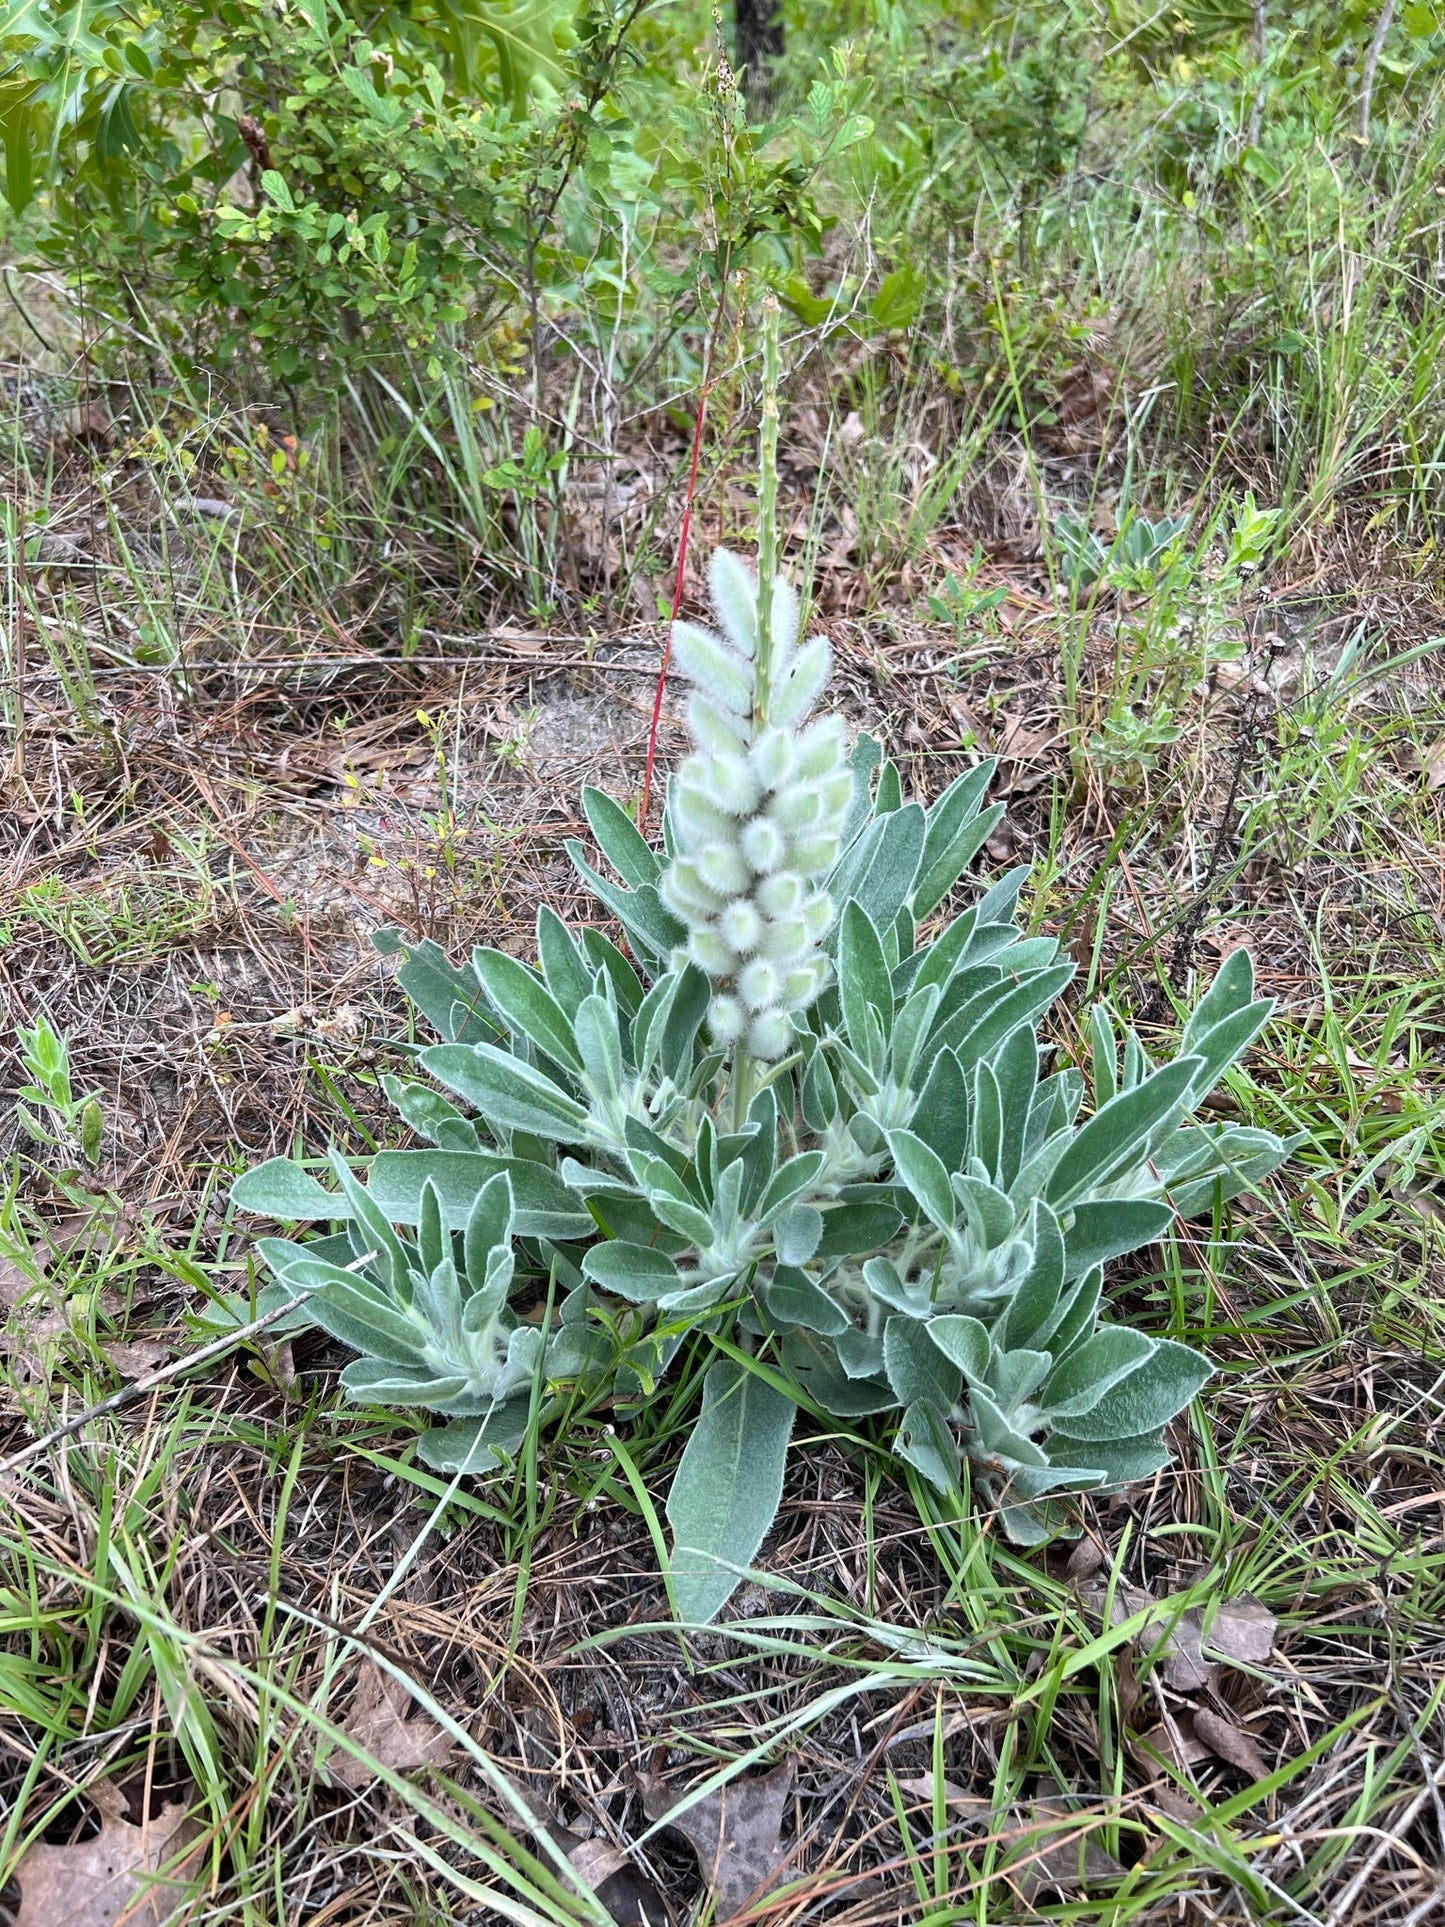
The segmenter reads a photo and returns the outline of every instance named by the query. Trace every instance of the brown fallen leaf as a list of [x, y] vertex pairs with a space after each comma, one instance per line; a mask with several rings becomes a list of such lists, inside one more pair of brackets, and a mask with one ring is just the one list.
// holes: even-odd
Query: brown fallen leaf
[[1252, 1736], [1234, 1723], [1205, 1708], [1197, 1708], [1193, 1722], [1195, 1735], [1219, 1757], [1240, 1770], [1256, 1783], [1267, 1778], [1269, 1769]]
[[1268, 1664], [1272, 1655], [1277, 1626], [1276, 1616], [1258, 1600], [1246, 1593], [1219, 1606], [1204, 1635], [1203, 1644], [1207, 1652], [1237, 1667], [1262, 1667]]
[[643, 1775], [638, 1778], [645, 1812], [650, 1821], [661, 1821], [682, 1834], [694, 1850], [704, 1880], [713, 1898], [716, 1921], [725, 1922], [777, 1887], [794, 1851], [780, 1843], [781, 1824], [793, 1791], [796, 1763], [790, 1759], [766, 1775], [733, 1781], [684, 1808], [685, 1798], [659, 1776]]
[[167, 1341], [142, 1337], [128, 1340], [114, 1339], [99, 1340], [99, 1349], [124, 1379], [131, 1380], [141, 1378], [167, 1361], [171, 1349]]
[[1092, 1816], [1074, 1807], [1065, 1795], [1049, 1795], [1038, 1799], [1024, 1817], [1019, 1828], [1007, 1836], [1011, 1854], [1001, 1870], [1012, 1873], [1026, 1900], [1044, 1886], [1066, 1895], [1095, 1886], [1116, 1883], [1124, 1878], [1125, 1868], [1093, 1838]]
[[101, 1831], [89, 1839], [61, 1845], [38, 1842], [24, 1853], [16, 1870], [22, 1898], [14, 1927], [119, 1927], [159, 1927], [171, 1919], [201, 1858], [201, 1828], [189, 1818], [185, 1803], [164, 1805], [157, 1817], [138, 1827], [128, 1820], [126, 1798], [113, 1783], [99, 1782], [85, 1790], [101, 1813]]
[[[1147, 1591], [1122, 1582], [1113, 1589], [1111, 1624], [1116, 1626], [1144, 1611], [1150, 1616], [1138, 1645], [1158, 1644], [1156, 1663], [1164, 1682], [1177, 1691], [1190, 1693], [1213, 1689], [1218, 1684], [1222, 1663], [1239, 1667], [1263, 1666], [1270, 1660], [1277, 1623], [1274, 1615], [1252, 1596], [1244, 1595], [1216, 1606], [1206, 1628], [1206, 1607], [1192, 1606], [1178, 1614], [1171, 1598], [1156, 1602]], [[1102, 1617], [1109, 1594], [1107, 1586], [1096, 1583], [1080, 1589], [1081, 1603]]]
[[918, 1776], [900, 1780], [897, 1785], [903, 1793], [929, 1807], [934, 1806], [936, 1792], [941, 1792], [944, 1804], [949, 1807], [959, 1808], [974, 1814], [991, 1812], [992, 1803], [983, 1797], [972, 1794], [951, 1780], [945, 1778], [940, 1784], [930, 1771]]
[[1131, 1741], [1131, 1750], [1145, 1764], [1151, 1764], [1150, 1754], [1168, 1761], [1181, 1771], [1187, 1773], [1195, 1766], [1208, 1761], [1213, 1755], [1212, 1747], [1195, 1736], [1193, 1720], [1187, 1711], [1165, 1718]]
[[582, 1836], [561, 1825], [549, 1803], [503, 1768], [502, 1772], [526, 1815], [530, 1830], [537, 1837], [545, 1835], [564, 1853], [579, 1883], [600, 1901], [616, 1927], [671, 1927], [674, 1916], [666, 1898], [641, 1866], [622, 1848], [600, 1836]]
[[1441, 738], [1420, 756], [1420, 768], [1425, 777], [1427, 790], [1433, 792], [1445, 787], [1445, 738]]
[[370, 1759], [337, 1750], [325, 1764], [331, 1779], [357, 1790], [367, 1787], [377, 1776], [372, 1762], [399, 1772], [443, 1763], [452, 1749], [452, 1738], [434, 1721], [420, 1711], [407, 1718], [412, 1696], [405, 1684], [367, 1658], [362, 1660], [351, 1709], [342, 1729]]

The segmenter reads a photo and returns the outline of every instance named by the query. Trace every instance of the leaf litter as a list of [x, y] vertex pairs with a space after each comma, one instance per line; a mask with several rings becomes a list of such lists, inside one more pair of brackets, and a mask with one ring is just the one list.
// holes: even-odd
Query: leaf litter
[[101, 1815], [100, 1832], [87, 1839], [57, 1845], [39, 1840], [23, 1854], [16, 1871], [22, 1899], [14, 1927], [128, 1927], [160, 1927], [171, 1919], [174, 1906], [188, 1889], [201, 1854], [202, 1828], [190, 1818], [186, 1802], [165, 1803], [156, 1817], [136, 1826], [129, 1819], [127, 1797], [114, 1782], [98, 1781], [84, 1790]]
[[733, 1780], [696, 1800], [677, 1790], [660, 1776], [649, 1773], [638, 1775], [644, 1810], [649, 1820], [669, 1827], [683, 1835], [695, 1853], [702, 1878], [714, 1902], [714, 1917], [720, 1922], [731, 1919], [775, 1890], [793, 1860], [795, 1848], [781, 1842], [782, 1825], [793, 1796], [797, 1763], [791, 1758], [766, 1774]]
[[[1171, 1760], [1184, 1773], [1213, 1755], [1259, 1782], [1270, 1771], [1254, 1739], [1233, 1716], [1220, 1694], [1227, 1669], [1259, 1671], [1270, 1663], [1277, 1627], [1276, 1617], [1261, 1602], [1248, 1594], [1210, 1606], [1193, 1605], [1177, 1611], [1177, 1595], [1158, 1601], [1145, 1589], [1122, 1582], [1111, 1590], [1091, 1577], [1078, 1591], [1082, 1604], [1115, 1627], [1141, 1613], [1148, 1615], [1140, 1644], [1154, 1643], [1155, 1670], [1164, 1685], [1182, 1696], [1206, 1696], [1216, 1704], [1192, 1702], [1139, 1735], [1138, 1745]], [[1120, 1694], [1127, 1718], [1140, 1696], [1130, 1653], [1122, 1655], [1121, 1679], [1127, 1675], [1129, 1689]], [[1072, 1576], [1079, 1578], [1095, 1564], [1087, 1555], [1080, 1558]]]
[[452, 1737], [429, 1716], [419, 1710], [409, 1713], [413, 1697], [407, 1685], [366, 1657], [361, 1662], [351, 1708], [342, 1730], [358, 1749], [357, 1753], [339, 1750], [327, 1760], [326, 1771], [333, 1780], [358, 1791], [370, 1786], [377, 1777], [376, 1766], [400, 1772], [444, 1764], [453, 1749]]

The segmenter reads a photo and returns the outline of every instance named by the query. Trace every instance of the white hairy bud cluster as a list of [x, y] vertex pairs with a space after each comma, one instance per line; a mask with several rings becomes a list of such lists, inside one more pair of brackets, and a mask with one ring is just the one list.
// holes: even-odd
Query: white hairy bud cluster
[[660, 882], [663, 899], [690, 931], [674, 962], [690, 959], [714, 981], [710, 1030], [719, 1045], [740, 1045], [759, 1059], [774, 1060], [789, 1048], [792, 1012], [807, 1009], [826, 983], [828, 964], [820, 946], [833, 920], [833, 906], [822, 882], [837, 858], [840, 835], [852, 791], [844, 729], [832, 716], [804, 726], [831, 673], [831, 651], [821, 636], [798, 644], [799, 609], [796, 594], [781, 578], [774, 583], [766, 676], [759, 677], [757, 580], [738, 558], [723, 549], [713, 555], [709, 581], [719, 633], [681, 622], [673, 632], [674, 661], [695, 687], [687, 714], [697, 750], [684, 761], [673, 782], [669, 806], [677, 852]]

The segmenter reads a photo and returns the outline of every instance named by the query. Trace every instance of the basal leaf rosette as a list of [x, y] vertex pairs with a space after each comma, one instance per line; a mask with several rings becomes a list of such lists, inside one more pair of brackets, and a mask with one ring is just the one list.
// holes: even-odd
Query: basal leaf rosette
[[674, 659], [694, 688], [686, 713], [696, 748], [676, 774], [668, 804], [677, 849], [661, 880], [662, 899], [689, 931], [673, 962], [693, 961], [714, 986], [707, 1020], [715, 1042], [772, 1061], [787, 1052], [792, 1034], [791, 1015], [809, 1008], [827, 981], [828, 963], [822, 947], [835, 913], [823, 880], [834, 866], [852, 789], [844, 729], [834, 716], [806, 722], [831, 674], [831, 651], [822, 636], [798, 644], [799, 608], [796, 592], [782, 579], [774, 581], [766, 646], [760, 653], [758, 581], [737, 557], [720, 549], [711, 559], [710, 586], [717, 631], [681, 622], [673, 634]]

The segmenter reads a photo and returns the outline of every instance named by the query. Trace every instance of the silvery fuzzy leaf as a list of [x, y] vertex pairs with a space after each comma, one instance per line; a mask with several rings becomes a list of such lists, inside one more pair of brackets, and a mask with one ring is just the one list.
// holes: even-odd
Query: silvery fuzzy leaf
[[850, 1379], [881, 1377], [884, 1371], [882, 1336], [864, 1331], [850, 1325], [848, 1330], [838, 1335], [836, 1343], [836, 1353], [839, 1364]]
[[416, 945], [402, 944], [406, 957], [398, 973], [398, 983], [444, 1040], [452, 1040], [462, 1035], [490, 1037], [496, 1029], [484, 1012], [485, 1003], [480, 986], [469, 966], [455, 967], [434, 940], [427, 939]]
[[885, 1322], [883, 1338], [884, 1369], [901, 1406], [909, 1407], [922, 1400], [938, 1407], [946, 1413], [956, 1404], [962, 1391], [963, 1375], [958, 1365], [947, 1358], [932, 1339], [928, 1324], [906, 1315], [894, 1315]]
[[1055, 1358], [1061, 1360], [1094, 1330], [1102, 1297], [1103, 1267], [1096, 1266], [1065, 1288], [1053, 1313], [1036, 1337], [1035, 1343], [1050, 1350]]
[[1275, 1010], [1274, 999], [1266, 999], [1249, 1005], [1208, 1029], [1195, 1028], [1182, 1046], [1183, 1050], [1201, 1059], [1201, 1068], [1197, 1073], [1191, 1101], [1196, 1104], [1216, 1086], [1224, 1074], [1238, 1059], [1259, 1034]]
[[529, 1038], [536, 1048], [575, 1075], [582, 1067], [569, 1019], [538, 973], [503, 951], [479, 946], [473, 953], [473, 966], [491, 1001], [515, 1037]]
[[[468, 1279], [478, 1286], [487, 1278], [489, 1260], [496, 1249], [509, 1250], [514, 1218], [513, 1194], [509, 1173], [502, 1171], [490, 1178], [479, 1190], [466, 1223], [463, 1244], [465, 1269]], [[436, 1185], [429, 1181], [428, 1190], [438, 1196]]]
[[[849, 1194], [824, 1210], [823, 1232], [816, 1256], [821, 1259], [860, 1257], [888, 1245], [902, 1231], [903, 1219], [891, 1187], [852, 1187]], [[857, 1195], [866, 1189], [871, 1195]]]
[[1184, 1052], [1189, 1053], [1196, 1049], [1200, 1038], [1218, 1025], [1240, 1014], [1252, 1001], [1254, 990], [1254, 972], [1253, 961], [1247, 949], [1240, 947], [1223, 960], [1211, 984], [1187, 1018], [1183, 1039]]
[[826, 1154], [818, 1149], [800, 1153], [789, 1159], [768, 1180], [765, 1188], [755, 1204], [748, 1204], [760, 1224], [768, 1225], [776, 1214], [807, 1193], [827, 1162]]
[[607, 999], [595, 993], [583, 1001], [573, 1020], [576, 1047], [582, 1063], [582, 1083], [599, 1104], [619, 1106], [623, 1099], [623, 1057], [618, 1012]]
[[1065, 1239], [1057, 1217], [1041, 1200], [1035, 1200], [1025, 1235], [1033, 1253], [1027, 1270], [1020, 1280], [997, 1330], [998, 1343], [1006, 1349], [1028, 1348], [1043, 1342], [1045, 1331], [1056, 1310], [1065, 1281]]
[[654, 1247], [613, 1239], [594, 1246], [587, 1253], [583, 1262], [583, 1275], [602, 1290], [638, 1303], [654, 1302], [667, 1294], [677, 1292], [684, 1282], [673, 1260]]
[[758, 636], [757, 613], [759, 586], [756, 574], [732, 551], [719, 547], [713, 551], [709, 567], [709, 598], [713, 611], [733, 648], [746, 659], [752, 660], [756, 654]]
[[979, 991], [950, 1016], [936, 1026], [930, 1043], [936, 1048], [954, 1048], [965, 1071], [969, 1071], [1021, 1024], [1033, 1025], [1066, 988], [1076, 971], [1071, 962], [1045, 968], [1000, 992], [993, 984]]
[[574, 1008], [593, 988], [592, 974], [588, 969], [580, 949], [564, 922], [548, 905], [542, 904], [538, 911], [536, 933], [539, 958], [548, 989], [565, 1010]]
[[980, 814], [981, 801], [998, 765], [992, 758], [954, 781], [928, 811], [925, 839], [911, 898], [912, 911], [920, 922], [938, 907], [991, 834], [1004, 813], [1001, 803]]
[[799, 1330], [786, 1334], [780, 1343], [784, 1360], [803, 1390], [828, 1415], [843, 1420], [865, 1417], [894, 1408], [897, 1404], [890, 1387], [864, 1372], [852, 1377], [841, 1368], [826, 1340], [819, 1340], [806, 1331]]
[[845, 852], [827, 879], [829, 893], [837, 903], [855, 897], [880, 930], [890, 928], [912, 893], [926, 835], [926, 819], [921, 807], [913, 803], [871, 823]]
[[661, 861], [625, 810], [611, 797], [593, 787], [585, 787], [582, 794], [584, 811], [599, 846], [625, 883], [638, 890], [656, 882], [661, 869]]
[[969, 1227], [982, 1251], [988, 1253], [999, 1250], [1013, 1238], [1017, 1229], [1017, 1215], [1015, 1206], [1008, 1196], [989, 1183], [973, 1175], [959, 1173], [952, 1180], [952, 1189], [960, 1204]]
[[780, 1210], [774, 1218], [771, 1228], [775, 1253], [782, 1265], [795, 1267], [807, 1264], [816, 1253], [823, 1231], [823, 1214], [813, 1204], [793, 1203]]
[[820, 1134], [829, 1130], [839, 1117], [838, 1091], [825, 1053], [820, 1045], [810, 1051], [802, 1083], [801, 1102], [804, 1119], [810, 1129]]
[[404, 1301], [412, 1259], [385, 1213], [381, 1211], [375, 1200], [359, 1183], [342, 1154], [333, 1147], [329, 1159], [333, 1173], [351, 1206], [350, 1234], [359, 1257], [369, 1249], [374, 1255], [373, 1264], [393, 1294]]
[[868, 1023], [866, 1014], [870, 1009], [877, 1021], [876, 1033], [884, 1044], [891, 1034], [894, 1006], [891, 978], [878, 929], [864, 907], [855, 900], [845, 904], [840, 922], [838, 945], [839, 992], [845, 1031], [853, 1051], [866, 1063], [873, 1063], [871, 1052], [876, 1028]]
[[946, 1494], [957, 1493], [959, 1485], [957, 1444], [940, 1409], [924, 1398], [908, 1406], [900, 1422], [892, 1447], [899, 1457], [915, 1467], [934, 1488]]
[[1067, 1232], [1068, 1276], [1073, 1277], [1088, 1269], [1165, 1237], [1176, 1215], [1169, 1204], [1140, 1199], [1117, 1198], [1088, 1201], [1073, 1207]]
[[1060, 1435], [1057, 1449], [1072, 1457], [1085, 1458], [1100, 1470], [1106, 1487], [1118, 1486], [1151, 1477], [1170, 1463], [1171, 1454], [1163, 1444], [1160, 1434], [1156, 1431], [1128, 1438], [1089, 1442], [1086, 1447], [1075, 1448]]
[[406, 1368], [417, 1363], [422, 1341], [420, 1332], [387, 1294], [371, 1281], [331, 1264], [312, 1259], [291, 1263], [282, 1277], [291, 1289], [314, 1292], [306, 1308], [309, 1320], [354, 1350]]
[[694, 1064], [696, 1041], [708, 1007], [712, 987], [703, 973], [690, 964], [683, 969], [676, 996], [670, 1001], [662, 1026], [658, 1062], [662, 1073], [680, 1087], [686, 1084]]
[[313, 1175], [294, 1160], [275, 1157], [242, 1174], [233, 1184], [231, 1195], [237, 1208], [281, 1222], [301, 1222], [351, 1217], [350, 1201], [327, 1190]]
[[668, 1495], [667, 1512], [675, 1538], [670, 1560], [673, 1600], [682, 1623], [705, 1624], [715, 1618], [755, 1557], [777, 1512], [796, 1405], [759, 1375], [725, 1358], [711, 1365], [705, 1378], [703, 1410], [691, 1433]]
[[515, 1236], [566, 1240], [588, 1236], [596, 1227], [558, 1172], [549, 1164], [478, 1151], [439, 1150], [381, 1151], [371, 1160], [367, 1190], [393, 1225], [412, 1225], [418, 1222], [422, 1187], [429, 1181], [436, 1186], [448, 1230], [464, 1230], [478, 1192], [497, 1172], [507, 1172], [512, 1186]]
[[915, 1319], [927, 1319], [933, 1309], [930, 1278], [905, 1281], [890, 1258], [876, 1257], [868, 1260], [863, 1267], [863, 1277], [871, 1295], [878, 1304]]
[[539, 1071], [511, 1054], [482, 1043], [433, 1046], [421, 1054], [422, 1067], [474, 1106], [488, 1125], [506, 1131], [523, 1131], [550, 1141], [581, 1142], [587, 1134], [588, 1115], [582, 1106]]
[[[630, 1020], [640, 1008], [645, 994], [644, 987], [636, 969], [618, 947], [593, 926], [587, 926], [582, 931], [581, 938], [585, 956], [595, 972], [605, 977], [606, 983], [598, 986], [599, 993], [609, 993], [624, 1018]], [[655, 896], [655, 892], [645, 890], [636, 894], [640, 900]]]
[[440, 1148], [473, 1152], [480, 1148], [481, 1139], [475, 1126], [458, 1107], [430, 1086], [383, 1073], [381, 1081], [385, 1093], [411, 1131]]
[[1167, 1423], [1183, 1410], [1215, 1370], [1209, 1361], [1193, 1349], [1169, 1340], [1158, 1340], [1149, 1358], [1103, 1396], [1086, 1414], [1071, 1417], [1054, 1431], [1070, 1440], [1107, 1442], [1153, 1432]]
[[966, 1079], [955, 1054], [948, 1050], [930, 1052], [932, 1067], [909, 1121], [909, 1129], [932, 1149], [949, 1172], [960, 1170], [965, 1159], [970, 1132], [969, 1097]]
[[990, 1361], [988, 1390], [1003, 1411], [1019, 1424], [1019, 1410], [1044, 1380], [1055, 1361], [1049, 1352], [1022, 1348], [1004, 1352], [995, 1347]]
[[660, 1159], [645, 1160], [640, 1173], [649, 1205], [662, 1222], [700, 1248], [707, 1249], [714, 1240], [714, 1227], [707, 1211], [697, 1202], [681, 1179]]
[[381, 1405], [411, 1405], [433, 1410], [438, 1409], [466, 1391], [466, 1376], [459, 1373], [444, 1375], [422, 1366], [406, 1367], [385, 1364], [375, 1358], [363, 1357], [349, 1363], [340, 1375], [342, 1385], [350, 1397], [357, 1401]]
[[774, 685], [769, 698], [769, 721], [776, 727], [792, 729], [802, 723], [814, 706], [831, 676], [832, 666], [831, 648], [822, 636], [811, 639], [798, 651], [780, 684]]
[[590, 864], [585, 846], [576, 839], [569, 839], [565, 845], [569, 858], [594, 895], [609, 908], [622, 924], [635, 950], [649, 965], [660, 968], [675, 949], [686, 940], [686, 925], [664, 906], [655, 886], [634, 890], [619, 886], [599, 874]]
[[479, 1473], [494, 1469], [517, 1451], [525, 1437], [530, 1417], [530, 1401], [522, 1399], [494, 1405], [481, 1417], [458, 1421], [423, 1434], [418, 1442], [418, 1455], [428, 1467], [442, 1474]]
[[974, 1426], [984, 1453], [1000, 1461], [1010, 1471], [1017, 1467], [1048, 1467], [1049, 1461], [1042, 1448], [1014, 1426], [994, 1401], [981, 1389], [971, 1388], [968, 1402]]
[[921, 1138], [906, 1129], [886, 1133], [897, 1175], [932, 1224], [941, 1231], [952, 1232], [958, 1213], [957, 1205], [947, 1171], [941, 1159]]
[[751, 712], [754, 696], [754, 676], [751, 665], [747, 664], [714, 633], [686, 622], [678, 622], [672, 631], [672, 654], [678, 669], [698, 686], [708, 700], [722, 710], [743, 718]]
[[850, 1317], [823, 1286], [794, 1264], [784, 1261], [776, 1265], [770, 1275], [762, 1278], [760, 1288], [763, 1302], [770, 1316], [782, 1326], [802, 1327], [825, 1336], [836, 1337], [850, 1328]]
[[1154, 1132], [1174, 1119], [1191, 1092], [1201, 1060], [1186, 1056], [1156, 1070], [1135, 1088], [1121, 1091], [1081, 1127], [1055, 1168], [1045, 1194], [1056, 1209], [1065, 1207], [1105, 1185], [1113, 1172], [1124, 1169], [1141, 1157]]
[[979, 1319], [962, 1314], [942, 1314], [928, 1320], [923, 1327], [931, 1343], [959, 1368], [971, 1386], [986, 1386], [993, 1347], [988, 1330]]
[[1267, 1131], [1232, 1125], [1206, 1126], [1194, 1125], [1156, 1147], [1154, 1162], [1180, 1217], [1186, 1219], [1211, 1211], [1217, 1196], [1226, 1201], [1259, 1185], [1304, 1140], [1304, 1133], [1284, 1140]]

